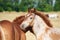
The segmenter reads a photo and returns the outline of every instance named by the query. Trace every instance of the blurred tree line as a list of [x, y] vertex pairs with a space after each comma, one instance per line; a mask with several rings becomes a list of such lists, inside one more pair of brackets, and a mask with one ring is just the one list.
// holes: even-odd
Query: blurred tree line
[[45, 12], [49, 11], [47, 12], [52, 11], [60, 11], [60, 0], [0, 0], [0, 12], [5, 11], [18, 11], [16, 12], [23, 11], [27, 11], [29, 7], [31, 8], [35, 8], [40, 11], [47, 11]]

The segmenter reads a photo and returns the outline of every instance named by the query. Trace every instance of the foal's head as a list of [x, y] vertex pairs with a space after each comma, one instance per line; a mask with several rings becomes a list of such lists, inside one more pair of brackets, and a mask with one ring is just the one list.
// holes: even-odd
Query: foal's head
[[[33, 12], [32, 12], [32, 9], [31, 9], [28, 11], [28, 14], [25, 17], [24, 21], [22, 23], [20, 27], [21, 27], [21, 29], [26, 30], [28, 29], [29, 30], [30, 27], [32, 29], [33, 25], [34, 25], [34, 22], [37, 22], [35, 21], [36, 18], [38, 20], [39, 19], [40, 22], [43, 21], [47, 26], [49, 26], [49, 27], [53, 27], [52, 24], [50, 23], [50, 21], [47, 16], [44, 14], [43, 13], [39, 12], [37, 10], [33, 10]], [[39, 23], [39, 22], [36, 25]], [[39, 19], [40, 18], [40, 19]], [[40, 24], [41, 24], [41, 23]]]
[[29, 30], [29, 27], [32, 27], [35, 16], [35, 14], [33, 13], [29, 14], [28, 13], [25, 17], [25, 18], [20, 27], [22, 28], [20, 29], [27, 30], [27, 27]]

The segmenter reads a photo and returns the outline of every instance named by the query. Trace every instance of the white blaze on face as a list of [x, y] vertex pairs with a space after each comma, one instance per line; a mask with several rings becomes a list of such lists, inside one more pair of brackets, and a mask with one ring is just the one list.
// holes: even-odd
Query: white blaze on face
[[26, 14], [25, 17], [29, 16], [31, 14]]
[[25, 28], [27, 28], [29, 24], [27, 21], [23, 21], [21, 25], [20, 26], [21, 29], [25, 30]]

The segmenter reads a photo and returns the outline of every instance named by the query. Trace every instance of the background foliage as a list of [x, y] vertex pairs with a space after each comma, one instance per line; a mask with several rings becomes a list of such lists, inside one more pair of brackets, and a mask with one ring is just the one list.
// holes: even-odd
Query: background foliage
[[18, 11], [16, 12], [23, 11], [27, 11], [29, 7], [34, 8], [35, 8], [40, 11], [47, 11], [45, 12], [54, 11], [60, 11], [60, 0], [0, 0], [0, 12], [5, 11]]

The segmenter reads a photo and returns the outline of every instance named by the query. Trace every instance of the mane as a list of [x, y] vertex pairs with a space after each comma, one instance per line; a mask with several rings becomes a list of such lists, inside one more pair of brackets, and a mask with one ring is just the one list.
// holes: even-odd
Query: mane
[[53, 27], [53, 26], [50, 22], [50, 21], [46, 15], [41, 12], [37, 11], [35, 11], [35, 14], [41, 17], [44, 21], [49, 27]]
[[13, 23], [20, 24], [21, 24], [24, 19], [25, 16], [23, 15], [24, 16], [20, 16], [13, 20]]
[[4, 23], [4, 24], [8, 23], [12, 23], [10, 21], [6, 20], [2, 20], [1, 22], [0, 20], [0, 24]]

